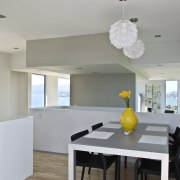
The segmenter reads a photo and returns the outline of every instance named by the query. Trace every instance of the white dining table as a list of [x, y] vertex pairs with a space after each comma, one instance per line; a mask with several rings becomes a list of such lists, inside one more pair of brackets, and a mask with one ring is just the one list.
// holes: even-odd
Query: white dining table
[[125, 135], [123, 130], [118, 122], [111, 122], [96, 130], [92, 132], [88, 135], [80, 138], [68, 144], [68, 180], [75, 180], [76, 178], [75, 152], [76, 150], [92, 152], [108, 154], [115, 155], [135, 157], [152, 159], [161, 161], [161, 180], [168, 180], [169, 157], [168, 140], [168, 129], [169, 129], [168, 125], [138, 123], [135, 130], [129, 135]]

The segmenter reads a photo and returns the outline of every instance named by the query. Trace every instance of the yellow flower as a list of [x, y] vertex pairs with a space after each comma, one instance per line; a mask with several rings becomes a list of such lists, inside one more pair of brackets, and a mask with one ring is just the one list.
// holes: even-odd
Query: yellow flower
[[131, 91], [123, 91], [119, 93], [119, 96], [123, 98], [126, 104], [126, 107], [129, 107], [129, 103], [131, 94]]
[[119, 93], [119, 97], [120, 96], [124, 98], [128, 98], [129, 99], [131, 95], [131, 91], [123, 91]]
[[128, 91], [128, 96], [126, 97], [130, 98], [131, 94], [131, 91]]

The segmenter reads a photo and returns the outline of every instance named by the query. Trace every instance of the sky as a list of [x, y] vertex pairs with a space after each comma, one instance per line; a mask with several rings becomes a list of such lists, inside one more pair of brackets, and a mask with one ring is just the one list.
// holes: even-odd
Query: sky
[[166, 93], [168, 93], [172, 91], [177, 91], [177, 81], [166, 81]]
[[44, 84], [44, 76], [42, 75], [38, 75], [32, 74], [32, 85], [40, 85]]

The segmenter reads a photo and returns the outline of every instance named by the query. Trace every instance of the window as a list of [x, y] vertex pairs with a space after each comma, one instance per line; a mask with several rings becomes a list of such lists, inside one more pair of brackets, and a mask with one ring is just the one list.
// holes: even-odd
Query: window
[[178, 87], [177, 81], [166, 81], [166, 109], [169, 110], [173, 110], [176, 114], [177, 112], [178, 107], [177, 102], [177, 85]]
[[70, 79], [68, 78], [58, 78], [58, 105], [63, 106], [70, 106]]
[[37, 107], [44, 107], [45, 105], [45, 77], [44, 75], [40, 75], [32, 74], [31, 79], [32, 77], [31, 92], [31, 106], [32, 108]]

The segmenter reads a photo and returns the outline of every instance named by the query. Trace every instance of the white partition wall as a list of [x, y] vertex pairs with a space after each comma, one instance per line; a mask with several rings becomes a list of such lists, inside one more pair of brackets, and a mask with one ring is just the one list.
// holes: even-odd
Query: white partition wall
[[[75, 133], [83, 130], [87, 129], [91, 130], [91, 126], [96, 123], [101, 122], [106, 123], [110, 121], [118, 121], [123, 109], [119, 108], [111, 108], [89, 107], [80, 107], [76, 106], [72, 107], [66, 109], [60, 108], [31, 109], [30, 114], [34, 116], [34, 149], [38, 150], [54, 152], [63, 153], [67, 153], [68, 145], [69, 140], [70, 142], [70, 136]], [[173, 132], [176, 126], [180, 126], [180, 114], [166, 114], [144, 113], [137, 113], [138, 118], [139, 122], [148, 123], [169, 124], [171, 133]]]
[[33, 173], [33, 118], [31, 117], [22, 117], [24, 118], [19, 118], [11, 120], [5, 121], [0, 121], [0, 180], [23, 180], [32, 175]]
[[104, 110], [108, 108], [90, 108], [77, 107], [79, 108], [69, 109], [48, 108], [46, 109], [32, 109], [30, 110], [30, 114], [34, 116], [34, 149], [37, 150], [47, 151], [54, 152], [63, 153], [67, 153], [68, 147], [67, 148], [68, 142], [70, 141], [70, 137], [73, 133], [89, 128], [87, 129], [91, 130], [91, 126], [96, 123], [101, 122], [107, 123], [109, 121], [114, 121], [119, 118], [119, 113], [117, 110], [116, 112], [112, 111]]

